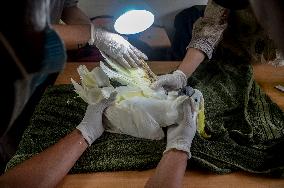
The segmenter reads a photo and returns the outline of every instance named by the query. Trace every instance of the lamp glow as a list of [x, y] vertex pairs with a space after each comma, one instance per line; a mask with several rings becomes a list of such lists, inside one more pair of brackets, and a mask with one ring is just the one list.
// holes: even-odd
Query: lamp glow
[[154, 15], [150, 12], [146, 10], [130, 10], [119, 17], [115, 22], [114, 27], [117, 32], [121, 34], [135, 34], [143, 31], [149, 28], [154, 22]]

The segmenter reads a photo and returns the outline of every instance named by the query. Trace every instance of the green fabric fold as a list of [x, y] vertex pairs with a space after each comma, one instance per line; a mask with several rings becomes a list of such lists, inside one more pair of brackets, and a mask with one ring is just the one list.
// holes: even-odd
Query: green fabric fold
[[[252, 77], [252, 67], [245, 58], [236, 56], [224, 50], [221, 55], [216, 56], [222, 58], [203, 63], [188, 81], [189, 85], [202, 91], [205, 101], [206, 131], [211, 137], [207, 140], [196, 133], [191, 149], [192, 156], [189, 166], [196, 168], [203, 169], [221, 174], [239, 170], [278, 177], [284, 177], [284, 113], [261, 90]], [[71, 85], [51, 86], [47, 89], [36, 109], [28, 127], [24, 134], [16, 154], [8, 163], [7, 169], [16, 165], [49, 147], [74, 129], [80, 122], [84, 115], [86, 104], [75, 93]], [[105, 132], [81, 157], [69, 173], [82, 173], [104, 171], [131, 170], [143, 170], [153, 168], [157, 165], [165, 148], [165, 140], [155, 141], [137, 138], [126, 135], [113, 134]]]

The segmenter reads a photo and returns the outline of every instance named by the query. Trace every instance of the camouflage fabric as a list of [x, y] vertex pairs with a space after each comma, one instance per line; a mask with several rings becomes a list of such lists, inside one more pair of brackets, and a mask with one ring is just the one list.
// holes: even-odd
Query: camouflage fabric
[[188, 46], [189, 47], [198, 49], [205, 53], [208, 58], [211, 59], [215, 50], [219, 44], [228, 48], [240, 54], [244, 54], [248, 57], [250, 57], [252, 61], [257, 62], [268, 63], [269, 61], [273, 61], [276, 57], [276, 48], [274, 43], [258, 23], [250, 7], [246, 9], [240, 10], [229, 10], [217, 4], [213, 1], [209, 0], [204, 13], [204, 16], [200, 18], [195, 22], [192, 34], [192, 39]]

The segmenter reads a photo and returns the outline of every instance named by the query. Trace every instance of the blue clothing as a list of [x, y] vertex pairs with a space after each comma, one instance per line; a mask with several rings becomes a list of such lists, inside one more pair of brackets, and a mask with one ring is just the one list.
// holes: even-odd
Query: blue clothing
[[[66, 61], [66, 55], [64, 46], [62, 41], [56, 32], [48, 26], [44, 32], [43, 43], [44, 41], [43, 50], [43, 55], [42, 59], [39, 63], [39, 70], [28, 72], [24, 64], [20, 59], [18, 63], [13, 62], [17, 58], [17, 54], [10, 53], [9, 50], [3, 50], [7, 47], [1, 43], [0, 44], [2, 51], [7, 58], [5, 64], [7, 64], [6, 71], [16, 76], [12, 79], [9, 77], [4, 81], [3, 88], [5, 88], [4, 99], [2, 102], [2, 108], [4, 111], [2, 121], [0, 128], [0, 164], [8, 160], [14, 151], [16, 139], [21, 137], [20, 130], [24, 129], [26, 118], [28, 122], [30, 117], [27, 111], [31, 111], [36, 104], [38, 92], [38, 88], [42, 88], [42, 84], [46, 81], [49, 76], [62, 70]], [[13, 135], [13, 129], [16, 130], [17, 136]], [[43, 87], [47, 87], [45, 83]], [[25, 117], [22, 122], [22, 118]]]

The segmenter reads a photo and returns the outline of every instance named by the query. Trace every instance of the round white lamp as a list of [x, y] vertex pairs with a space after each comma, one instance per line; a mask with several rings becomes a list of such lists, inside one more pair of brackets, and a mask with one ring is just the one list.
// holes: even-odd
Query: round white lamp
[[125, 1], [124, 6], [119, 7], [120, 11], [119, 9], [117, 16], [115, 16], [114, 28], [117, 33], [122, 34], [136, 34], [144, 31], [150, 27], [154, 22], [154, 15], [151, 11], [148, 5], [143, 1], [131, 0], [133, 1], [126, 2]]

